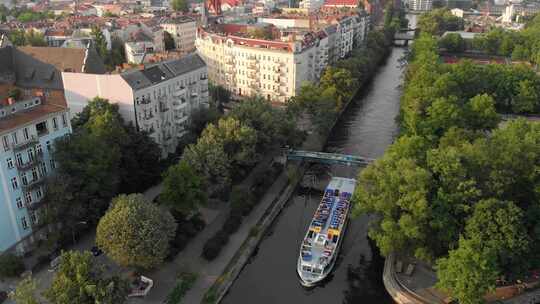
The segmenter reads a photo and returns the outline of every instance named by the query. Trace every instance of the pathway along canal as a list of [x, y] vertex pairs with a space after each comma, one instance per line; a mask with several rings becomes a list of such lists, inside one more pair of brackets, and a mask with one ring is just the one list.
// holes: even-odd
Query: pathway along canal
[[[320, 193], [304, 194], [297, 192], [287, 204], [262, 241], [258, 250], [243, 270], [223, 300], [223, 304], [286, 304], [291, 303], [330, 304], [347, 303], [384, 304], [393, 302], [382, 284], [382, 272], [384, 261], [374, 250], [367, 238], [368, 215], [363, 215], [353, 219], [350, 223], [336, 266], [325, 284], [308, 290], [300, 285], [296, 272], [296, 266], [300, 244], [320, 199]], [[394, 48], [385, 65], [381, 67], [371, 84], [349, 106], [334, 129], [324, 151], [366, 156], [372, 158], [380, 157], [399, 131], [395, 119], [399, 110], [400, 89], [402, 70], [398, 61], [404, 54], [405, 50], [401, 48]], [[328, 182], [328, 175], [356, 177], [356, 169], [351, 167], [335, 166], [316, 176]]]

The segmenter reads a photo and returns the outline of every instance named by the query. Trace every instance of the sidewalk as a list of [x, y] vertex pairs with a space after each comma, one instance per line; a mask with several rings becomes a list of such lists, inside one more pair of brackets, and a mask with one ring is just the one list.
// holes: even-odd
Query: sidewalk
[[[167, 296], [174, 287], [176, 283], [177, 274], [183, 271], [190, 271], [198, 274], [198, 278], [193, 286], [184, 296], [183, 303], [200, 303], [207, 290], [221, 274], [230, 260], [247, 237], [251, 228], [258, 220], [266, 210], [268, 206], [279, 192], [287, 183], [286, 178], [274, 183], [259, 203], [245, 219], [238, 231], [231, 235], [228, 243], [222, 250], [217, 258], [211, 262], [207, 261], [201, 257], [202, 249], [206, 241], [221, 229], [223, 224], [227, 218], [229, 209], [227, 205], [217, 215], [212, 222], [208, 223], [204, 230], [200, 232], [188, 244], [184, 250], [180, 252], [173, 262], [162, 265], [158, 270], [144, 274], [154, 280], [155, 284], [153, 289], [145, 298], [135, 299], [130, 299], [128, 303], [140, 303], [159, 304], [164, 303]], [[272, 156], [267, 156], [256, 166], [241, 185], [249, 186], [252, 184], [254, 175], [265, 168], [269, 164], [273, 158]]]

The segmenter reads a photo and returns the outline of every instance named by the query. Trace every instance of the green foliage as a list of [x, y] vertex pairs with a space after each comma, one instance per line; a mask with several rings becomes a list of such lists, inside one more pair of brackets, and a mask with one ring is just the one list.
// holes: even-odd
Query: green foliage
[[164, 32], [164, 44], [165, 50], [171, 50], [175, 49], [175, 42], [172, 36], [169, 32], [165, 31]]
[[25, 269], [25, 266], [21, 257], [9, 253], [5, 253], [0, 256], [0, 277], [15, 277], [22, 273]]
[[31, 277], [27, 277], [19, 282], [16, 287], [15, 291], [10, 295], [10, 299], [14, 301], [19, 304], [37, 304], [41, 303], [37, 299], [37, 284], [35, 280]]
[[8, 97], [10, 97], [14, 99], [15, 100], [19, 100], [19, 99], [22, 95], [22, 91], [18, 88], [13, 88], [8, 91]]
[[176, 285], [166, 298], [166, 304], [182, 304], [182, 299], [187, 292], [191, 289], [197, 279], [197, 275], [193, 273], [182, 273], [178, 276]]
[[44, 37], [44, 35], [34, 30], [25, 31], [23, 30], [13, 30], [9, 35], [9, 40], [16, 46], [47, 46], [47, 43]]
[[51, 286], [44, 294], [49, 301], [56, 304], [69, 304], [73, 303], [84, 304], [107, 303], [125, 303], [129, 289], [128, 283], [117, 277], [105, 277], [103, 271], [102, 267], [98, 266], [90, 252], [69, 251], [62, 253], [59, 267], [54, 276]]
[[99, 27], [94, 25], [91, 29], [91, 33], [90, 33], [93, 39], [96, 50], [100, 56], [105, 62], [108, 56], [107, 42], [103, 33]]
[[457, 53], [462, 52], [465, 50], [465, 42], [461, 35], [457, 33], [449, 33], [441, 38], [438, 43], [439, 43], [439, 47], [446, 49], [449, 52]]
[[229, 91], [223, 87], [218, 85], [214, 85], [210, 83], [209, 84], [209, 95], [211, 103], [221, 112], [222, 112], [222, 105], [227, 103], [230, 101], [230, 97], [231, 95]]
[[173, 217], [168, 211], [164, 211], [155, 205], [145, 201], [141, 194], [119, 195], [111, 202], [111, 206], [105, 215], [101, 218], [97, 227], [96, 238], [96, 244], [106, 252], [108, 256], [120, 265], [138, 267], [147, 269], [155, 267], [162, 263], [168, 252], [170, 240], [175, 236], [176, 224]]
[[46, 203], [45, 212], [50, 222], [61, 222], [73, 228], [76, 222], [81, 221], [96, 222], [106, 210], [112, 197], [121, 192], [134, 192], [154, 184], [160, 175], [159, 161], [160, 150], [156, 143], [146, 134], [139, 132], [131, 125], [126, 126], [118, 111], [118, 106], [100, 98], [95, 98], [72, 120], [73, 135], [56, 140], [53, 154], [59, 165], [57, 178], [50, 179], [46, 196]]
[[517, 113], [540, 113], [540, 82], [538, 79], [534, 81], [526, 79], [519, 82], [518, 87], [517, 94], [515, 97], [513, 105], [513, 110]]
[[170, 167], [168, 169], [164, 174], [163, 183], [163, 190], [160, 195], [159, 199], [160, 203], [164, 204], [177, 211], [185, 215], [189, 215], [193, 212], [197, 210], [198, 207], [205, 204], [207, 199], [203, 178], [198, 175], [192, 167], [188, 165], [186, 161], [182, 160], [177, 164]]
[[219, 254], [222, 248], [227, 244], [229, 240], [229, 236], [226, 231], [220, 230], [219, 232], [209, 239], [208, 239], [203, 248], [202, 257], [209, 261], [214, 260]]
[[25, 9], [21, 11], [13, 11], [15, 12], [14, 16], [16, 17], [18, 21], [24, 23], [37, 21], [41, 21], [54, 18], [54, 13], [51, 11], [38, 12], [30, 10], [31, 9]]
[[464, 26], [464, 20], [461, 18], [453, 15], [450, 10], [446, 8], [440, 9], [435, 9], [431, 11], [424, 13], [420, 16], [418, 20], [417, 27], [422, 33], [426, 33], [430, 35], [441, 35], [447, 31], [456, 31], [463, 30]]
[[189, 9], [187, 0], [173, 0], [171, 4], [172, 7], [174, 11], [188, 12]]
[[258, 153], [262, 153], [266, 151], [271, 147], [280, 147], [286, 144], [294, 144], [299, 135], [296, 129], [296, 119], [288, 114], [283, 110], [272, 106], [269, 102], [260, 97], [246, 98], [237, 106], [232, 109], [230, 116], [235, 118], [244, 123], [256, 131], [257, 135], [257, 140], [256, 149]]
[[194, 168], [198, 175], [203, 177], [209, 186], [210, 193], [224, 193], [229, 189], [231, 181], [231, 175], [239, 173], [239, 170], [243, 167], [252, 165], [258, 157], [255, 150], [257, 139], [257, 134], [255, 130], [233, 117], [227, 117], [219, 120], [217, 124], [209, 124], [202, 133], [196, 144], [189, 145], [185, 150], [182, 157], [188, 164]]
[[437, 264], [438, 287], [451, 292], [452, 296], [461, 303], [466, 304], [479, 304], [484, 303], [483, 297], [487, 292], [495, 289], [495, 284], [498, 274], [495, 255], [488, 249], [481, 249], [482, 245], [474, 241], [462, 239], [459, 242], [459, 248], [449, 252], [449, 257], [440, 259]]

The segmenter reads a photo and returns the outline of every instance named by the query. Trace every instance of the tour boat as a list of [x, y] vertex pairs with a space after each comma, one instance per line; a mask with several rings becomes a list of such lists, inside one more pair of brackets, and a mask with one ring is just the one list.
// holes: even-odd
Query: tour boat
[[306, 287], [311, 287], [322, 281], [331, 271], [334, 266], [344, 236], [349, 214], [351, 207], [351, 200], [356, 184], [356, 179], [337, 177], [333, 177], [326, 188], [322, 199], [309, 226], [308, 230], [301, 244], [297, 265], [297, 271], [302, 285]]

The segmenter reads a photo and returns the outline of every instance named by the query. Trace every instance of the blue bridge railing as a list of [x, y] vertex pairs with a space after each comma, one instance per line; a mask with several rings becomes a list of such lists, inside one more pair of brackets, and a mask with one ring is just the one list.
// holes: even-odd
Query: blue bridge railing
[[339, 164], [351, 166], [352, 165], [357, 165], [364, 166], [374, 161], [374, 159], [359, 156], [339, 154], [335, 153], [317, 152], [297, 150], [288, 150], [286, 154], [288, 160], [297, 160], [309, 162], [316, 162], [330, 164]]

